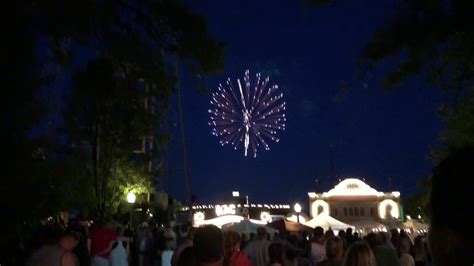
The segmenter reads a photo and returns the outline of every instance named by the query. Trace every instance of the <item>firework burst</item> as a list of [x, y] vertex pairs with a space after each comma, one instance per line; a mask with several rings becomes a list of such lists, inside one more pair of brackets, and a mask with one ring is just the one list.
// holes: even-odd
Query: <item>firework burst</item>
[[225, 87], [220, 83], [217, 91], [212, 94], [211, 104], [212, 108], [208, 110], [210, 116], [210, 120], [209, 124], [212, 128], [212, 134], [219, 138], [222, 146], [229, 144], [233, 146], [236, 151], [240, 145], [243, 145], [245, 157], [250, 151], [256, 158], [258, 149], [264, 148], [266, 150], [270, 150], [269, 143], [271, 141], [278, 142], [279, 140], [276, 135], [279, 130], [285, 130], [285, 125], [286, 119], [285, 114], [286, 104], [283, 100], [283, 93], [278, 91], [278, 85], [268, 86], [269, 78], [262, 79], [260, 73], [256, 74], [255, 86], [251, 86], [249, 71], [246, 70], [242, 84], [240, 79], [237, 79], [237, 88], [234, 87], [230, 79], [228, 77]]

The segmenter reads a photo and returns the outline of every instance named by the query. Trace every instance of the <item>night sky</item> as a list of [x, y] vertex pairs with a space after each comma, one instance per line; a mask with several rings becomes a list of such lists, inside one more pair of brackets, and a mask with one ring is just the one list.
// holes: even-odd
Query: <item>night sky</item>
[[[309, 8], [300, 1], [201, 0], [189, 2], [193, 10], [207, 19], [212, 35], [227, 44], [225, 68], [221, 74], [209, 78], [205, 81], [212, 92], [229, 77], [235, 82], [249, 69], [252, 77], [257, 72], [270, 76], [270, 84], [278, 84], [287, 104], [286, 132], [279, 132], [280, 143], [271, 143], [271, 151], [260, 150], [257, 158], [243, 156], [243, 150], [234, 151], [231, 146], [221, 147], [216, 137], [211, 134], [208, 111], [211, 97], [201, 92], [183, 72], [181, 83], [183, 91], [184, 111], [193, 192], [201, 203], [216, 203], [231, 195], [231, 190], [238, 190], [255, 202], [282, 203], [307, 202], [307, 192], [315, 190], [315, 178], [319, 177], [322, 190], [326, 191], [335, 185], [330, 179], [329, 148], [332, 144], [336, 176], [365, 178], [369, 185], [379, 190], [389, 190], [388, 176], [392, 178], [392, 189], [401, 191], [403, 197], [416, 191], [416, 180], [430, 176], [433, 164], [428, 154], [437, 143], [443, 125], [436, 112], [446, 96], [420, 79], [414, 79], [395, 90], [388, 91], [381, 86], [380, 79], [390, 65], [390, 61], [378, 68], [371, 80], [357, 80], [349, 92], [342, 94], [340, 85], [343, 80], [353, 81], [355, 61], [375, 30], [396, 11], [397, 0], [360, 0], [356, 1], [342, 0], [332, 7]], [[172, 184], [165, 182], [164, 190], [183, 202], [186, 198], [186, 191], [176, 95], [171, 99], [172, 139], [170, 153]], [[56, 93], [46, 93], [52, 106], [47, 121], [60, 121], [61, 98], [69, 86], [71, 73], [67, 74], [55, 81]], [[76, 65], [83, 66], [93, 55], [87, 51], [82, 51]], [[52, 129], [54, 125], [45, 125], [44, 132]]]
[[[435, 89], [415, 79], [395, 90], [387, 91], [381, 85], [380, 79], [390, 62], [377, 70], [373, 79], [357, 81], [350, 92], [341, 94], [340, 85], [342, 80], [352, 80], [355, 60], [377, 27], [395, 11], [397, 1], [340, 1], [333, 7], [309, 8], [299, 1], [255, 1], [245, 0], [223, 1], [190, 1], [197, 13], [205, 17], [214, 36], [228, 45], [224, 73], [206, 80], [210, 90], [216, 90], [218, 83], [229, 77], [234, 80], [242, 78], [245, 69], [270, 75], [271, 84], [276, 83], [284, 93], [287, 104], [287, 130], [279, 134], [280, 142], [271, 145], [271, 151], [261, 151], [256, 159], [250, 157], [244, 158], [242, 150], [234, 151], [231, 146], [221, 147], [217, 138], [210, 134], [208, 113], [210, 96], [203, 94], [183, 75], [185, 118], [193, 191], [201, 203], [218, 203], [219, 199], [230, 196], [231, 190], [238, 190], [255, 202], [279, 202], [292, 203], [296, 201], [307, 203], [307, 191], [314, 191], [314, 180], [318, 175], [325, 191], [334, 184], [327, 180], [330, 173], [329, 146], [333, 144], [336, 175], [343, 177], [363, 177], [373, 187], [379, 190], [389, 190], [388, 177], [392, 178], [392, 190], [401, 190], [402, 197], [415, 191], [417, 179], [429, 177], [433, 164], [429, 157], [430, 151], [437, 142], [442, 125], [436, 111], [444, 96]], [[185, 198], [185, 189], [181, 146], [177, 126], [174, 139], [171, 144], [173, 184], [171, 194], [181, 199]]]

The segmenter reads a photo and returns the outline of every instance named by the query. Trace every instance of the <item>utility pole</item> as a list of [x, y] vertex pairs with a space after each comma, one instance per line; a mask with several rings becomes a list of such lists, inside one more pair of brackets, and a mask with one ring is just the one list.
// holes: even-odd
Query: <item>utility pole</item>
[[176, 57], [176, 72], [177, 80], [178, 102], [180, 116], [181, 132], [181, 138], [183, 150], [184, 171], [185, 175], [186, 183], [187, 199], [188, 197], [189, 205], [189, 206], [191, 210], [192, 200], [192, 196], [191, 179], [188, 158], [188, 156], [186, 140], [184, 124], [183, 105], [182, 95], [181, 88], [179, 80], [179, 66], [178, 57]]

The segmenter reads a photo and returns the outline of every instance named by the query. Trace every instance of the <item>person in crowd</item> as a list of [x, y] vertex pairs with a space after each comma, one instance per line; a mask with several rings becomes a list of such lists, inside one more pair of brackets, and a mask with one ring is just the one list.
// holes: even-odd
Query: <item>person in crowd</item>
[[113, 244], [110, 257], [110, 265], [113, 266], [127, 266], [129, 265], [128, 260], [129, 262], [128, 257], [130, 253], [129, 250], [130, 244], [130, 240], [124, 236], [125, 227], [119, 226], [117, 230], [118, 236], [118, 237], [117, 241]]
[[339, 238], [334, 237], [329, 239], [326, 242], [326, 255], [327, 259], [318, 264], [318, 266], [341, 266], [343, 262], [344, 258], [344, 252], [343, 241]]
[[409, 254], [410, 250], [410, 242], [409, 240], [405, 238], [401, 238], [399, 242], [399, 244], [396, 248], [400, 259], [400, 266], [415, 266], [415, 262], [412, 256]]
[[173, 229], [170, 225], [168, 225], [165, 230], [164, 234], [165, 240], [166, 241], [168, 246], [169, 246], [173, 249], [175, 249], [177, 244], [177, 236]]
[[269, 258], [268, 249], [271, 243], [271, 242], [267, 240], [267, 230], [263, 227], [259, 227], [257, 230], [257, 239], [250, 242], [247, 246], [244, 251], [248, 256], [254, 266], [267, 266], [269, 262]]
[[399, 245], [400, 235], [399, 229], [392, 229], [390, 230], [391, 238], [391, 242], [393, 247], [394, 247], [393, 249], [395, 250], [395, 247]]
[[269, 258], [269, 266], [281, 266], [285, 265], [285, 258], [284, 260], [285, 255], [285, 251], [283, 245], [279, 243], [273, 243], [269, 246], [268, 250]]
[[150, 262], [150, 257], [152, 250], [152, 243], [153, 237], [148, 227], [148, 223], [144, 222], [139, 226], [137, 233], [136, 231], [135, 239], [136, 249], [138, 252], [138, 265], [141, 266], [149, 266]]
[[249, 242], [255, 240], [256, 238], [256, 234], [252, 232], [249, 234]]
[[171, 266], [172, 264], [172, 258], [174, 253], [173, 248], [173, 242], [171, 241], [167, 241], [164, 249], [161, 253], [161, 266]]
[[177, 265], [179, 257], [182, 251], [183, 251], [187, 248], [193, 246], [193, 240], [196, 229], [197, 228], [191, 227], [188, 230], [187, 235], [185, 239], [174, 251], [173, 256], [171, 262], [172, 265], [175, 266]]
[[353, 229], [350, 227], [346, 229], [346, 239], [347, 247], [351, 247], [349, 246], [356, 241], [355, 240], [353, 233]]
[[344, 249], [345, 250], [349, 249], [348, 248], [346, 238], [346, 234], [344, 230], [339, 230], [338, 233], [338, 237], [343, 241]]
[[325, 242], [330, 239], [335, 237], [334, 231], [332, 229], [328, 229], [324, 234], [324, 240]]
[[320, 262], [326, 259], [326, 252], [324, 240], [324, 230], [322, 227], [318, 226], [314, 229], [313, 234], [313, 238], [311, 242], [310, 249], [310, 260], [312, 264], [316, 265]]
[[79, 239], [78, 243], [74, 249], [73, 251], [77, 257], [80, 265], [88, 265], [90, 264], [90, 260], [88, 248], [88, 233], [86, 228], [81, 222], [80, 217], [75, 217], [77, 218], [71, 218], [69, 222], [66, 230], [76, 232], [79, 238]]
[[402, 239], [407, 240], [410, 246], [410, 251], [412, 247], [412, 244], [413, 246], [412, 240], [410, 236], [405, 230], [401, 230], [400, 233], [400, 239]]
[[345, 257], [343, 265], [346, 266], [374, 266], [381, 265], [385, 266], [385, 264], [377, 264], [374, 255], [372, 251], [366, 243], [362, 242], [356, 242], [350, 246]]
[[176, 265], [179, 266], [198, 266], [195, 253], [194, 251], [194, 247], [192, 246], [185, 248], [181, 253], [179, 257]]
[[418, 266], [424, 266], [426, 265], [427, 257], [425, 246], [425, 242], [423, 236], [420, 236], [420, 235], [415, 238], [413, 250], [413, 256], [415, 261], [415, 265]]
[[240, 251], [241, 240], [240, 236], [237, 232], [233, 231], [228, 231], [224, 234], [225, 250], [225, 261], [224, 265], [229, 266], [250, 266], [252, 265], [249, 258], [244, 252]]
[[92, 264], [95, 266], [109, 266], [110, 253], [112, 249], [113, 245], [117, 239], [118, 235], [117, 235], [115, 223], [113, 221], [109, 221], [104, 226], [99, 224], [98, 228], [94, 229], [90, 234], [91, 248]]
[[390, 231], [386, 231], [388, 232], [381, 232], [380, 235], [382, 239], [382, 243], [383, 242], [385, 247], [392, 250], [395, 250], [395, 248], [391, 240], [392, 236]]
[[73, 254], [73, 250], [79, 242], [79, 238], [77, 234], [69, 231], [64, 232], [55, 245], [46, 245], [42, 247], [33, 254], [28, 264], [30, 266], [78, 266], [78, 259], [74, 253]]
[[[213, 225], [205, 225], [205, 226], [198, 228], [194, 236], [193, 249], [195, 258], [197, 265], [202, 266], [223, 266], [225, 252], [224, 251], [224, 242], [223, 235], [220, 229]], [[191, 249], [190, 247], [185, 250]]]
[[472, 189], [474, 186], [473, 176], [474, 170], [474, 147], [470, 146], [457, 151], [453, 151], [450, 156], [443, 160], [434, 170], [432, 178], [432, 188], [428, 206], [430, 218], [430, 228], [428, 234], [428, 242], [431, 252], [433, 264], [438, 266], [457, 265], [473, 265], [474, 261], [474, 254], [472, 246], [472, 242], [474, 238], [474, 231], [472, 227], [472, 220], [467, 215], [473, 212], [473, 205], [471, 200], [468, 200], [472, 194]]
[[354, 232], [353, 235], [353, 241], [356, 242], [363, 240], [361, 239], [358, 232]]
[[300, 265], [300, 255], [302, 252], [298, 244], [298, 239], [296, 235], [289, 235], [288, 237], [287, 235], [287, 239], [288, 240], [279, 242], [280, 243], [285, 247], [286, 260], [286, 264], [291, 266], [295, 265]]
[[382, 238], [380, 234], [371, 233], [369, 234], [368, 234], [366, 239], [368, 243], [372, 250], [378, 265], [391, 266], [399, 266], [400, 262], [395, 250], [390, 249], [386, 248], [382, 240]]

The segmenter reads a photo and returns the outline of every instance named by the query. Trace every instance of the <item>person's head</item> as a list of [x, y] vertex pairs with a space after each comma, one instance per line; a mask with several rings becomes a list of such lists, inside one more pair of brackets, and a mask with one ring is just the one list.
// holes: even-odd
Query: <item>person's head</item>
[[342, 259], [343, 257], [344, 251], [343, 242], [341, 239], [334, 237], [329, 239], [328, 239], [326, 243], [326, 254], [327, 258], [332, 260], [337, 259]]
[[373, 249], [379, 247], [383, 245], [383, 242], [380, 235], [373, 232], [372, 232], [367, 235], [366, 240], [369, 246]]
[[313, 234], [314, 238], [319, 239], [323, 238], [324, 234], [324, 229], [322, 227], [318, 226], [314, 229]]
[[194, 235], [193, 245], [196, 258], [197, 262], [201, 264], [204, 263], [222, 263], [224, 255], [224, 242], [223, 235], [220, 229], [213, 225], [206, 225], [197, 229]]
[[387, 232], [381, 232], [380, 235], [381, 238], [383, 243], [386, 243], [391, 240], [391, 234], [388, 230]]
[[376, 266], [376, 261], [373, 253], [369, 246], [363, 242], [356, 242], [349, 248], [345, 257], [343, 265], [348, 266]]
[[324, 233], [324, 239], [327, 240], [335, 237], [335, 235], [333, 231], [333, 230], [330, 229], [328, 230]]
[[227, 257], [231, 255], [234, 251], [239, 249], [241, 241], [241, 237], [240, 236], [237, 232], [233, 231], [228, 231], [224, 233], [224, 239], [226, 255]]
[[338, 235], [339, 238], [344, 239], [346, 236], [346, 234], [344, 230], [339, 230]]
[[61, 246], [64, 250], [68, 251], [72, 251], [75, 248], [79, 241], [79, 237], [77, 233], [70, 231], [65, 231], [60, 237], [58, 241], [59, 246]]
[[391, 240], [392, 238], [396, 238], [400, 236], [400, 234], [398, 230], [396, 229], [391, 229], [390, 232], [391, 236]]
[[258, 228], [257, 229], [257, 233], [258, 239], [262, 240], [267, 238], [267, 232], [265, 228], [264, 227], [260, 227]]
[[269, 246], [268, 251], [269, 256], [270, 260], [270, 263], [278, 263], [283, 264], [284, 262], [284, 248], [282, 244], [278, 243], [273, 243]]
[[445, 265], [471, 265], [474, 260], [474, 254], [470, 244], [474, 238], [472, 227], [472, 221], [466, 217], [466, 214], [471, 213], [473, 208], [471, 201], [467, 200], [472, 192], [474, 171], [474, 147], [469, 147], [452, 153], [449, 157], [444, 160], [434, 169], [432, 179], [432, 187], [428, 207], [430, 218], [430, 227], [428, 241], [433, 258], [434, 264], [442, 266]]
[[351, 227], [350, 227], [346, 229], [346, 235], [348, 236], [352, 236], [352, 233], [353, 231]]
[[256, 234], [252, 232], [252, 233], [249, 234], [249, 240], [254, 240], [256, 235]]
[[403, 238], [409, 238], [409, 237], [406, 231], [405, 230], [401, 230], [400, 233], [400, 237]]

